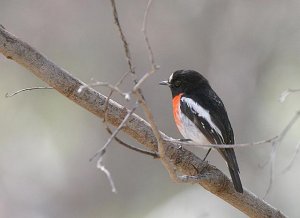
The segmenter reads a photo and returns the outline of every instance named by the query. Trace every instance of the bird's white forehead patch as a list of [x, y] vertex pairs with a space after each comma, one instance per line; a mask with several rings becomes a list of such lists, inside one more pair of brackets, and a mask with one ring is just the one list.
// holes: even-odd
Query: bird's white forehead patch
[[169, 78], [168, 82], [170, 83], [172, 81], [173, 77], [173, 74], [175, 73], [172, 73]]

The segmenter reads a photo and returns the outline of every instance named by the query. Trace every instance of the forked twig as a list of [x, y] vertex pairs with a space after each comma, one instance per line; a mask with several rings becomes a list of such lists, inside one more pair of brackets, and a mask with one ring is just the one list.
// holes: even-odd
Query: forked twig
[[98, 156], [99, 156], [97, 163], [97, 168], [104, 172], [106, 175], [110, 183], [112, 190], [112, 192], [116, 192], [116, 188], [114, 184], [113, 180], [110, 173], [105, 167], [103, 163], [103, 158], [107, 148], [111, 142], [125, 125], [128, 120], [135, 110], [137, 108], [138, 104], [136, 104], [135, 107], [130, 110], [125, 117], [121, 123], [115, 131], [114, 131], [106, 142], [101, 149], [100, 149], [90, 158], [90, 162], [91, 161]]
[[[114, 139], [120, 144], [130, 149], [146, 155], [152, 156], [154, 158], [158, 158], [158, 155], [154, 152], [149, 151], [133, 146], [126, 143], [122, 140], [115, 136]], [[112, 134], [113, 133], [109, 127], [106, 121], [107, 121], [108, 111], [108, 107], [109, 101], [112, 95], [115, 90], [113, 89], [112, 88], [105, 102], [104, 110], [105, 112], [103, 119], [103, 123], [105, 124], [107, 132], [110, 134]], [[117, 83], [113, 86], [116, 87], [117, 87], [122, 84], [122, 83], [128, 75], [131, 72], [127, 71], [129, 72], [124, 73]]]
[[[158, 146], [158, 152], [162, 162], [168, 171], [172, 178], [174, 177], [174, 169], [173, 168], [165, 157], [165, 153], [163, 143], [163, 139], [162, 139], [159, 131], [154, 121], [153, 116], [150, 110], [145, 101], [145, 99], [140, 88], [139, 89], [140, 84], [149, 76], [144, 76], [142, 80], [138, 82], [134, 79], [135, 86], [132, 90], [132, 92], [137, 98], [140, 105], [141, 105], [153, 131], [154, 135], [157, 140]], [[111, 0], [113, 11], [114, 19], [119, 31], [125, 52], [125, 53], [130, 71], [134, 74], [135, 74], [132, 63], [129, 47], [125, 36], [123, 33], [118, 17], [115, 1]], [[146, 23], [147, 19], [147, 14], [150, 7], [151, 2], [150, 0], [150, 4], [148, 1], [148, 6], [147, 6], [145, 14], [144, 23]], [[151, 63], [153, 72], [156, 70], [154, 62], [153, 54], [151, 52], [150, 57], [151, 55], [152, 59]], [[151, 50], [151, 48], [150, 44], [146, 44], [150, 47]], [[148, 75], [153, 74], [151, 73], [147, 73]]]
[[120, 131], [123, 128], [130, 117], [134, 112], [136, 109], [138, 105], [137, 103], [132, 109], [128, 111], [127, 115], [126, 115], [121, 123], [115, 131], [114, 131], [106, 142], [101, 149], [98, 150], [90, 159], [91, 162], [95, 157], [100, 156], [100, 157], [104, 155], [106, 150], [108, 146], [114, 138]]
[[264, 197], [265, 199], [271, 190], [274, 179], [275, 165], [275, 161], [277, 153], [278, 146], [279, 146], [289, 130], [290, 130], [295, 123], [298, 119], [300, 115], [300, 111], [297, 111], [295, 114], [286, 126], [278, 136], [278, 138], [274, 141], [272, 143], [272, 150], [270, 156], [270, 157], [266, 163], [266, 164], [270, 162], [271, 162], [270, 174], [270, 178], [268, 187]]
[[178, 178], [176, 172], [176, 171], [169, 160], [167, 159], [165, 155], [166, 153], [165, 148], [163, 144], [164, 140], [163, 140], [155, 122], [152, 114], [144, 99], [140, 93], [139, 92], [135, 92], [136, 95], [140, 104], [143, 109], [144, 113], [145, 114], [148, 121], [149, 122], [154, 135], [157, 141], [158, 149], [159, 156], [164, 166], [167, 170], [172, 180], [178, 182]]

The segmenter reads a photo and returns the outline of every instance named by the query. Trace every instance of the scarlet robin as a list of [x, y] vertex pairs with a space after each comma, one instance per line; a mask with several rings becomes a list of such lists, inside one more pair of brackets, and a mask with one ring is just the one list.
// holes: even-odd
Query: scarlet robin
[[[185, 139], [189, 139], [194, 143], [201, 145], [214, 144], [234, 144], [234, 134], [224, 105], [219, 97], [211, 87], [207, 79], [206, 79], [198, 72], [191, 70], [178, 70], [171, 75], [168, 81], [163, 81], [159, 83], [162, 85], [168, 85], [170, 88], [172, 93], [173, 113], [175, 122], [180, 132]], [[243, 189], [239, 174], [239, 169], [235, 153], [233, 148], [217, 148], [218, 153], [219, 152], [226, 162], [235, 188], [237, 192], [243, 193]]]

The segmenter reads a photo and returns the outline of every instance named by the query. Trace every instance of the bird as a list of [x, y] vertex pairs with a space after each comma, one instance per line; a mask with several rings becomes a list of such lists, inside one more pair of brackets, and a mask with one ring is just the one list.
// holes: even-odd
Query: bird
[[[168, 80], [158, 83], [161, 85], [167, 85], [171, 90], [172, 95], [173, 113], [175, 123], [182, 136], [187, 140], [191, 140], [192, 143], [201, 145], [216, 144], [234, 144], [234, 133], [225, 107], [221, 99], [211, 87], [207, 79], [203, 75], [196, 71], [192, 70], [178, 70], [171, 74]], [[230, 173], [235, 190], [240, 193], [243, 193], [243, 188], [239, 174], [240, 174], [239, 168], [235, 153], [232, 147], [226, 148], [216, 148], [226, 162]], [[210, 150], [209, 150], [204, 159], [206, 158]]]

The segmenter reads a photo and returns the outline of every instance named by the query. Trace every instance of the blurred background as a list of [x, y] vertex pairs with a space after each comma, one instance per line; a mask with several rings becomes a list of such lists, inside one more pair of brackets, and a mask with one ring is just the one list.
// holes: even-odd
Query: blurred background
[[[119, 193], [113, 194], [104, 173], [96, 169], [96, 162], [89, 162], [89, 158], [105, 143], [108, 137], [101, 120], [52, 90], [40, 90], [23, 93], [11, 98], [4, 98], [6, 93], [33, 86], [46, 85], [25, 69], [0, 55], [0, 217], [13, 218], [83, 217], [92, 218], [142, 217], [149, 218], [160, 217], [164, 218], [175, 217], [195, 218], [202, 217], [246, 217], [242, 213], [197, 185], [177, 184], [172, 182], [160, 162], [127, 149], [113, 141], [103, 161], [111, 173]], [[167, 79], [172, 72], [179, 69], [194, 69], [206, 76], [225, 104], [234, 129], [237, 143], [246, 143], [270, 138], [278, 134], [284, 128], [300, 107], [299, 94], [292, 94], [283, 104], [278, 101], [280, 94], [288, 88], [300, 88], [300, 1], [270, 1], [167, 0], [153, 2], [149, 16], [148, 33], [157, 64], [162, 68], [145, 82], [142, 88], [160, 129], [174, 138], [180, 137], [172, 119], [170, 89], [158, 86], [159, 81]], [[110, 0], [86, 1], [62, 0], [48, 1], [26, 0], [20, 1], [0, 0], [0, 22], [6, 29], [36, 48], [57, 64], [85, 82], [90, 83], [92, 79], [115, 83], [128, 68], [119, 35], [113, 22]], [[298, 217], [300, 213], [299, 202], [300, 154], [289, 172], [282, 173], [295, 153], [295, 148], [300, 139], [298, 121], [288, 133], [278, 150], [273, 187], [266, 200], [289, 216]], [[141, 30], [143, 14], [147, 4], [147, 0], [117, 0], [117, 4], [121, 23], [129, 42], [138, 78], [150, 69], [147, 51]], [[236, 149], [244, 186], [260, 197], [264, 197], [270, 178], [270, 164], [259, 168], [269, 157], [271, 149], [270, 145]], [[217, 153], [213, 151], [208, 160], [228, 174], [225, 163]], [[132, 84], [130, 76], [121, 88], [126, 91]], [[206, 151], [199, 148], [192, 150], [202, 158]], [[120, 134], [125, 141], [138, 146], [132, 139]], [[106, 95], [110, 91], [102, 87], [97, 89]], [[121, 97], [114, 95], [113, 99], [125, 103]], [[137, 114], [143, 115], [140, 109]]]

